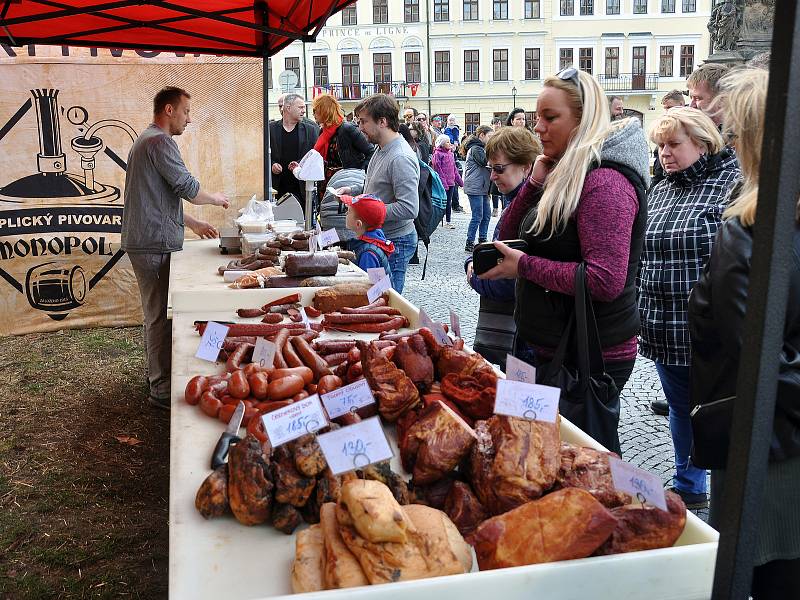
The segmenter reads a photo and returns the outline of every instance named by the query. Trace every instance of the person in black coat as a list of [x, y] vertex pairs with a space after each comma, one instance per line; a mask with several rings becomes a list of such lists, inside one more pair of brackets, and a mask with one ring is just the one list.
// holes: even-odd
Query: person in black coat
[[[736, 401], [739, 360], [751, 360], [748, 350], [741, 347], [747, 302], [753, 245], [753, 226], [755, 221], [768, 80], [768, 72], [760, 69], [739, 69], [720, 79], [725, 134], [734, 134], [744, 182], [734, 191], [735, 199], [724, 214], [726, 220], [719, 230], [709, 261], [689, 300], [688, 320], [691, 339], [691, 404], [697, 406], [727, 399], [728, 419]], [[776, 358], [779, 364], [774, 419], [767, 471], [755, 521], [758, 525], [755, 538], [753, 577], [751, 595], [756, 600], [800, 598], [800, 413], [800, 221], [796, 217], [792, 244], [782, 250], [789, 255], [789, 281], [782, 347]], [[720, 410], [693, 423], [696, 460], [704, 462], [697, 448], [706, 450], [704, 467], [711, 467], [710, 525], [720, 528], [723, 490], [739, 473], [722, 469], [728, 446], [727, 425]], [[710, 458], [709, 448], [718, 448], [720, 457]]]
[[319, 136], [319, 129], [310, 122], [303, 119], [305, 112], [305, 102], [299, 94], [287, 94], [284, 99], [283, 119], [270, 122], [269, 127], [272, 171], [273, 179], [272, 185], [277, 191], [278, 199], [286, 193], [292, 193], [303, 203], [303, 187], [301, 183], [291, 172], [298, 162], [307, 152], [313, 148]]

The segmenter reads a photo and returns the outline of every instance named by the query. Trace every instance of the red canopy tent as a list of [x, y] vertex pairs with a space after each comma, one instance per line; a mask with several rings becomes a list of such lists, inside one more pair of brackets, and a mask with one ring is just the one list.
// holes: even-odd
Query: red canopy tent
[[[262, 1], [242, 0], [110, 0], [0, 0], [0, 41], [15, 46], [34, 44], [119, 48], [138, 50], [187, 52], [220, 55], [262, 57], [265, 83], [267, 79], [267, 58], [295, 40], [313, 41], [330, 16], [356, 0], [276, 0]], [[264, 197], [268, 198], [271, 185], [268, 120], [268, 90], [265, 85], [263, 106], [264, 164]]]

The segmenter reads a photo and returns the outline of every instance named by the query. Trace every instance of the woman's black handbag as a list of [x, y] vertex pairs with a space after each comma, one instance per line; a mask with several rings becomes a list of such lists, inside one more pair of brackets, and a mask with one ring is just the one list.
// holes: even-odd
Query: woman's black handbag
[[732, 418], [733, 406], [736, 396], [732, 396], [695, 406], [690, 415], [692, 425], [693, 441], [691, 452], [691, 461], [694, 466], [703, 469], [722, 469], [726, 468]]
[[[575, 309], [567, 325], [554, 357], [548, 365], [540, 365], [537, 378], [538, 383], [560, 388], [561, 392], [559, 407], [560, 414], [610, 450], [621, 455], [618, 431], [620, 411], [620, 393], [612, 377], [606, 373], [592, 302], [586, 289], [585, 276], [585, 263], [578, 265], [575, 281]], [[572, 357], [567, 357], [567, 350], [572, 350]]]
[[491, 363], [499, 365], [504, 372], [507, 354], [512, 352], [516, 330], [516, 325], [514, 319], [514, 302], [501, 302], [481, 297], [473, 349]]

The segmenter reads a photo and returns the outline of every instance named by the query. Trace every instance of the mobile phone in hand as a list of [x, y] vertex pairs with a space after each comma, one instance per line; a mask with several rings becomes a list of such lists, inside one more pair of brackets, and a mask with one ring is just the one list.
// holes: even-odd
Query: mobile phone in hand
[[[496, 248], [491, 241], [475, 245], [473, 252], [473, 270], [475, 274], [480, 275], [488, 271], [501, 263], [504, 257], [502, 253]], [[519, 239], [505, 241], [501, 241], [511, 248], [525, 252], [527, 247], [526, 241]]]

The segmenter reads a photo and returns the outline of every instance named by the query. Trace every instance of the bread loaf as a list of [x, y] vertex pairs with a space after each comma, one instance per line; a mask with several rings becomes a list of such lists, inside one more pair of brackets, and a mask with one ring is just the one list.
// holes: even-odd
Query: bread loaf
[[367, 293], [373, 283], [366, 281], [361, 283], [344, 283], [335, 285], [324, 289], [317, 292], [314, 297], [313, 302], [314, 307], [324, 313], [339, 311], [343, 308], [348, 307], [355, 308], [369, 304]]

